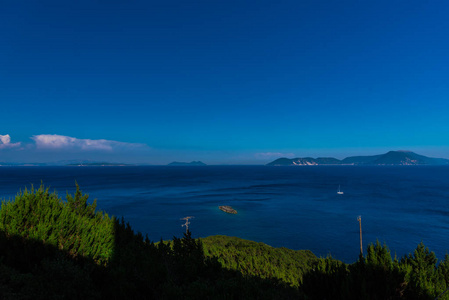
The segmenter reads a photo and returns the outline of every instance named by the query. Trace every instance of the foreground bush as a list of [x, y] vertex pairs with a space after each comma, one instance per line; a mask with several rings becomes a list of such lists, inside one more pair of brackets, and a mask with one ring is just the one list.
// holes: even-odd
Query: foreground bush
[[17, 195], [14, 201], [3, 201], [0, 213], [0, 230], [4, 232], [9, 236], [16, 236], [31, 240], [40, 241], [47, 245], [51, 245], [67, 253], [74, 258], [80, 256], [90, 258], [99, 264], [106, 264], [112, 254], [114, 243], [114, 220], [107, 215], [100, 212], [95, 212], [96, 206], [96, 200], [91, 204], [87, 204], [88, 196], [81, 193], [78, 185], [76, 185], [76, 192], [74, 197], [67, 194], [65, 203], [55, 192], [49, 194], [49, 190], [42, 186], [38, 189], [25, 190]]

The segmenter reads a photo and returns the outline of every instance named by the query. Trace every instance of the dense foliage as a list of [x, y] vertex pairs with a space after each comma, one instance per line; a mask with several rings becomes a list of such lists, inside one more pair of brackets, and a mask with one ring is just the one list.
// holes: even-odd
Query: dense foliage
[[96, 201], [91, 204], [87, 204], [88, 196], [82, 194], [77, 184], [75, 196], [67, 195], [65, 204], [56, 193], [51, 193], [42, 186], [36, 190], [32, 187], [18, 194], [14, 202], [3, 202], [0, 212], [0, 230], [11, 236], [19, 236], [31, 240], [37, 240], [56, 247], [61, 250], [67, 251], [72, 257], [81, 256], [91, 258], [100, 264], [105, 264], [111, 255], [114, 242], [114, 221], [105, 214], [95, 212]]
[[74, 196], [67, 195], [65, 201], [42, 186], [38, 189], [31, 188], [17, 195], [13, 201], [3, 201], [0, 211], [0, 299], [205, 299], [293, 299], [298, 297], [298, 290], [279, 280], [271, 279], [264, 279], [254, 276], [244, 276], [237, 271], [222, 268], [216, 258], [205, 256], [201, 240], [192, 238], [190, 231], [182, 238], [175, 238], [168, 242], [161, 241], [156, 245], [140, 234], [134, 232], [129, 224], [101, 212], [95, 212], [96, 203], [88, 204], [88, 196], [82, 194], [78, 186]]
[[18, 194], [14, 201], [3, 201], [0, 211], [0, 299], [245, 299], [436, 299], [449, 299], [449, 292], [443, 294], [449, 286], [449, 254], [438, 264], [435, 254], [421, 243], [414, 252], [399, 259], [391, 257], [388, 247], [377, 242], [367, 247], [366, 256], [361, 256], [354, 264], [346, 264], [331, 257], [317, 258], [309, 251], [295, 251], [284, 248], [273, 248], [265, 244], [224, 236], [214, 236], [202, 239], [194, 239], [189, 231], [184, 237], [154, 244], [139, 233], [135, 233], [129, 224], [101, 212], [96, 212], [96, 203], [88, 204], [88, 195], [83, 195], [78, 186], [74, 196], [67, 195], [65, 201], [42, 186], [38, 189], [32, 188]]
[[378, 240], [375, 244], [369, 244], [366, 257], [360, 256], [356, 263], [349, 265], [343, 263], [330, 257], [319, 259], [311, 272], [305, 274], [301, 288], [311, 299], [419, 299], [449, 299], [449, 293], [444, 293], [449, 286], [449, 255], [438, 265], [436, 255], [421, 243], [417, 247], [413, 253], [405, 256], [401, 259], [392, 259], [389, 249], [386, 245], [381, 245]]
[[216, 257], [223, 267], [230, 269], [237, 270], [244, 275], [251, 275], [263, 278], [278, 279], [296, 287], [301, 283], [303, 274], [310, 272], [317, 259], [315, 255], [309, 250], [300, 250], [296, 251], [285, 248], [274, 248], [265, 244], [249, 241], [234, 237], [220, 236], [216, 235], [202, 239], [206, 256]]

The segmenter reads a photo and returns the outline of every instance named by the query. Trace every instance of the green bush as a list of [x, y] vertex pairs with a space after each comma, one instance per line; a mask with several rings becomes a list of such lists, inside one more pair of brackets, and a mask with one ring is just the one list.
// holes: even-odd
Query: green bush
[[41, 185], [36, 191], [32, 186], [30, 190], [26, 189], [15, 197], [15, 201], [3, 201], [0, 213], [0, 230], [4, 232], [9, 236], [19, 236], [31, 240], [35, 240], [55, 247], [70, 254], [74, 258], [80, 256], [90, 258], [100, 264], [106, 264], [112, 254], [114, 243], [114, 220], [107, 215], [100, 212], [95, 212], [96, 201], [89, 205], [87, 195], [83, 196], [77, 184], [74, 198], [67, 193], [66, 202], [59, 198], [56, 192], [50, 193], [48, 189]]

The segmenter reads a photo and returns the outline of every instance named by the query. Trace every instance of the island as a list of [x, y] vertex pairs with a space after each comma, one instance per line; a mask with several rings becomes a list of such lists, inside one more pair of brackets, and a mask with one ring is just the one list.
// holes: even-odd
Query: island
[[65, 166], [133, 166], [130, 164], [118, 163], [100, 162], [90, 162], [86, 163], [74, 163], [68, 164]]
[[369, 156], [353, 156], [345, 158], [341, 160], [331, 157], [323, 157], [315, 158], [309, 157], [288, 159], [290, 158], [279, 158], [267, 164], [269, 166], [296, 166], [319, 165], [449, 165], [449, 159], [439, 158], [433, 158], [417, 154], [410, 151], [404, 151], [390, 151], [384, 154]]
[[184, 162], [177, 162], [175, 161], [168, 164], [170, 166], [206, 166], [206, 164], [200, 161]]
[[219, 206], [219, 209], [227, 213], [233, 214], [237, 214], [237, 211], [230, 206]]

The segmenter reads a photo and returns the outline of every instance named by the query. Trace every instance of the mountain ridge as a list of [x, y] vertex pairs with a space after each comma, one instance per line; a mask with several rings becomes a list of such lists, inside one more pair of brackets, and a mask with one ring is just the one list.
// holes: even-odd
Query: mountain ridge
[[298, 158], [279, 158], [267, 164], [269, 166], [294, 166], [317, 165], [449, 165], [449, 159], [428, 157], [409, 151], [401, 150], [399, 151], [390, 151], [384, 154], [368, 156], [353, 156], [347, 157], [341, 160], [331, 157], [322, 157], [314, 158], [310, 157]]
[[183, 162], [174, 161], [174, 162], [169, 163], [168, 166], [206, 166], [206, 164], [201, 161]]

